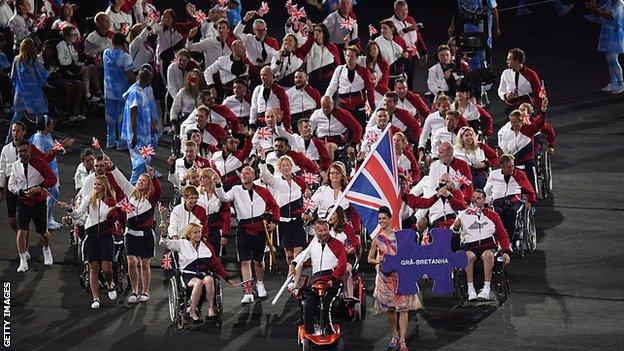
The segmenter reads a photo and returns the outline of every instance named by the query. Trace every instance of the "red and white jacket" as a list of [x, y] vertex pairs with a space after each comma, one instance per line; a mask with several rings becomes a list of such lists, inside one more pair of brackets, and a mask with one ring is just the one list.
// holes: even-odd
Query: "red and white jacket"
[[[403, 52], [407, 50], [406, 44], [402, 37], [396, 34], [392, 39], [388, 39], [380, 35], [374, 40], [378, 45], [380, 49], [380, 53], [389, 66], [390, 74], [392, 77], [403, 73], [404, 63], [406, 59], [403, 58]], [[411, 56], [411, 53], [407, 59], [408, 61]]]
[[288, 133], [281, 123], [276, 126], [276, 131], [278, 135], [288, 138], [292, 150], [303, 153], [311, 160], [315, 161], [320, 165], [322, 170], [327, 170], [331, 164], [331, 160], [328, 153], [326, 143], [322, 140], [313, 136], [310, 139], [306, 140], [298, 134], [294, 134]]
[[402, 154], [396, 158], [398, 167], [400, 172], [407, 173], [410, 175], [412, 183], [416, 184], [419, 182], [421, 174], [420, 173], [420, 168], [418, 162], [413, 154], [409, 149], [410, 148], [405, 148]]
[[367, 68], [372, 75], [375, 75], [375, 78], [378, 85], [388, 86], [389, 82], [390, 72], [388, 63], [384, 59], [383, 57], [379, 56], [376, 62], [372, 64], [372, 67], [368, 64], [366, 56], [360, 56], [357, 61], [358, 65]]
[[228, 126], [231, 133], [238, 133], [240, 123], [238, 118], [234, 112], [228, 107], [224, 105], [220, 104], [214, 104], [210, 109], [210, 113], [208, 117], [208, 123], [218, 124], [222, 128], [226, 129]]
[[230, 187], [237, 184], [240, 184], [240, 179], [237, 171], [242, 167], [245, 160], [250, 154], [252, 149], [252, 144], [249, 138], [246, 137], [243, 148], [224, 157], [223, 151], [218, 151], [213, 154], [211, 160], [213, 167], [221, 176], [221, 181], [225, 187]]
[[247, 96], [241, 100], [240, 100], [233, 95], [226, 97], [223, 101], [223, 105], [227, 107], [236, 115], [240, 122], [242, 122], [246, 125], [249, 125], [249, 120], [251, 104], [251, 98]]
[[[8, 183], [8, 190], [19, 196], [20, 202], [30, 206], [40, 203], [46, 200], [47, 194], [41, 192], [35, 196], [25, 197], [21, 193], [35, 186], [39, 186], [45, 189], [53, 187], [57, 182], [57, 177], [45, 161], [41, 158], [31, 157], [28, 163], [24, 163], [20, 160], [15, 161], [11, 167], [10, 177]], [[27, 168], [27, 177], [25, 174], [24, 169]]]
[[[266, 125], [264, 121], [264, 115], [267, 109], [271, 108], [276, 109], [280, 109], [283, 116], [282, 121], [290, 130], [291, 123], [289, 99], [284, 88], [274, 82], [270, 88], [267, 88], [262, 84], [255, 87], [251, 98], [250, 117], [250, 125], [256, 126], [257, 124], [262, 126]], [[265, 98], [265, 90], [269, 90], [268, 98]]]
[[[279, 42], [274, 38], [265, 35], [264, 41], [261, 41], [256, 38], [255, 34], [244, 33], [246, 23], [240, 21], [233, 30], [233, 34], [245, 43], [246, 55], [251, 63], [257, 66], [262, 66], [266, 64], [270, 64], [273, 57], [279, 49]], [[263, 60], [262, 54], [264, 48], [266, 56]]]
[[[12, 142], [5, 145], [2, 149], [0, 156], [0, 189], [5, 187], [8, 179], [11, 175], [13, 163], [18, 160], [17, 150], [15, 146], [15, 142]], [[31, 158], [38, 158], [44, 160], [46, 164], [50, 162], [55, 158], [58, 151], [54, 149], [52, 149], [46, 153], [41, 152], [34, 144], [30, 144], [30, 150]]]
[[[458, 110], [461, 114], [466, 120], [474, 129], [477, 123], [480, 124], [482, 131], [485, 136], [490, 136], [493, 132], [493, 119], [490, 113], [482, 107], [471, 102], [468, 102], [468, 106], [462, 111], [459, 110], [458, 104], [452, 105], [453, 109]], [[475, 128], [475, 133], [477, 130]]]
[[[270, 67], [275, 77], [276, 82], [286, 87], [290, 87], [294, 86], [294, 76], [295, 72], [303, 67], [305, 56], [300, 54], [300, 50], [295, 50], [294, 52], [290, 52], [288, 56], [281, 56], [277, 53], [272, 58]], [[283, 57], [283, 60], [280, 59]]]
[[[456, 157], [454, 157], [448, 165], [444, 164], [441, 160], [437, 160], [431, 163], [429, 173], [429, 177], [431, 185], [430, 189], [435, 190], [441, 179], [442, 175], [449, 174], [456, 188], [461, 190], [465, 199], [470, 200], [474, 189], [472, 184], [473, 176], [470, 167], [466, 162]], [[464, 183], [460, 182], [461, 176], [465, 177], [469, 181]]]
[[[336, 106], [332, 111], [329, 116], [324, 113], [322, 109], [319, 109], [314, 112], [310, 118], [310, 121], [313, 129], [318, 137], [324, 140], [341, 138], [343, 143], [342, 144], [346, 143], [348, 140], [352, 140], [356, 145], [362, 139], [363, 131], [361, 126], [352, 114], [345, 109]], [[348, 138], [348, 133], [351, 133], [351, 139]]]
[[333, 271], [328, 277], [334, 281], [340, 281], [345, 273], [347, 266], [346, 252], [343, 243], [339, 240], [330, 236], [326, 243], [322, 244], [317, 238], [312, 239], [307, 248], [302, 251], [294, 260], [295, 263], [304, 262], [310, 259], [312, 268], [312, 273], [313, 275], [323, 271]]
[[350, 110], [354, 110], [363, 107], [367, 99], [370, 106], [375, 106], [374, 87], [370, 77], [370, 73], [368, 69], [356, 64], [354, 69], [350, 70], [346, 64], [337, 67], [334, 72], [324, 96], [332, 96], [337, 92], [340, 99], [341, 107]]
[[210, 194], [200, 187], [198, 188], [199, 194], [198, 205], [202, 206], [206, 211], [208, 224], [209, 228], [215, 228], [221, 230], [221, 237], [228, 237], [231, 223], [231, 213], [230, 204], [226, 202], [221, 202], [216, 194]]
[[95, 205], [91, 205], [90, 197], [88, 197], [83, 199], [83, 200], [78, 208], [74, 210], [67, 210], [72, 218], [77, 220], [85, 217], [84, 227], [87, 235], [93, 233], [97, 236], [106, 235], [112, 235], [115, 231], [115, 222], [118, 218], [122, 218], [123, 214], [121, 210], [116, 207], [117, 202], [114, 198], [96, 199]]
[[276, 168], [274, 175], [269, 172], [266, 163], [260, 163], [259, 169], [261, 178], [273, 195], [280, 209], [280, 221], [284, 222], [288, 222], [295, 218], [300, 217], [305, 210], [303, 204], [303, 193], [307, 187], [303, 178], [299, 176], [293, 175], [290, 181], [286, 180]]
[[495, 167], [499, 165], [498, 157], [495, 150], [490, 147], [486, 143], [480, 142], [475, 150], [468, 151], [464, 148], [455, 146], [454, 151], [454, 156], [459, 159], [464, 161], [472, 167], [476, 164], [482, 162], [486, 162], [489, 167]]
[[[280, 218], [280, 209], [274, 198], [268, 189], [257, 185], [253, 184], [249, 190], [242, 185], [236, 185], [226, 192], [220, 185], [215, 190], [215, 191], [220, 200], [224, 202], [233, 202], [237, 217], [239, 228], [242, 227], [248, 235], [257, 235], [264, 232], [264, 225], [263, 220], [266, 219], [275, 223], [279, 222]], [[265, 217], [270, 213], [270, 219]]]
[[[524, 65], [519, 72], [517, 72], [509, 68], [503, 71], [502, 73], [498, 90], [498, 95], [510, 108], [517, 109], [520, 104], [527, 102], [532, 104], [536, 110], [541, 109], [541, 98], [538, 96], [541, 89], [541, 82], [536, 72]], [[518, 97], [508, 101], [505, 100], [505, 94], [515, 91], [517, 92]]]
[[285, 92], [288, 98], [290, 109], [290, 114], [293, 115], [298, 114], [304, 112], [311, 112], [316, 109], [320, 108], [320, 100], [321, 96], [318, 90], [307, 83], [301, 90], [295, 86], [291, 87]]
[[420, 95], [420, 94], [411, 91], [407, 91], [405, 98], [399, 98], [397, 105], [397, 107], [408, 111], [413, 117], [419, 116], [423, 120], [431, 113], [429, 108], [426, 103]]
[[511, 176], [505, 176], [500, 168], [491, 172], [490, 173], [486, 184], [484, 190], [488, 196], [488, 200], [493, 201], [498, 199], [507, 198], [514, 202], [520, 201], [520, 195], [524, 194], [529, 202], [533, 204], [537, 203], [535, 192], [526, 175], [521, 169], [515, 169]]
[[330, 42], [324, 46], [319, 45], [314, 39], [313, 33], [309, 33], [306, 41], [300, 47], [298, 52], [302, 54], [305, 58], [306, 66], [306, 70], [309, 75], [312, 75], [320, 69], [324, 69], [327, 73], [331, 73], [333, 69], [341, 64], [341, 55], [336, 45]]
[[417, 30], [407, 30], [406, 28], [416, 24], [415, 18], [408, 16], [403, 20], [398, 19], [395, 14], [389, 18], [395, 25], [396, 29], [398, 33], [403, 39], [407, 45], [414, 45], [417, 49], [418, 55], [414, 55], [419, 57], [424, 54], [428, 53], [428, 50], [423, 37], [421, 33]]
[[478, 209], [474, 208], [470, 208], [459, 212], [457, 217], [461, 222], [461, 227], [459, 230], [461, 234], [461, 242], [466, 244], [490, 238], [494, 239], [504, 252], [510, 253], [512, 250], [508, 234], [499, 215], [491, 209], [487, 208]]
[[201, 224], [202, 226], [202, 237], [207, 238], [209, 230], [206, 211], [205, 208], [197, 204], [193, 208], [189, 210], [183, 200], [180, 204], [176, 205], [170, 214], [168, 230], [168, 236], [171, 238], [175, 236], [181, 238], [184, 232], [186, 225], [190, 223]]
[[155, 224], [154, 214], [162, 192], [160, 181], [155, 177], [152, 179], [153, 189], [147, 198], [137, 199], [133, 194], [135, 189], [121, 172], [118, 168], [111, 172], [115, 180], [127, 198], [129, 203], [133, 206], [133, 211], [126, 214], [126, 234], [136, 236], [143, 236], [145, 230], [152, 230]]
[[237, 62], [237, 65], [241, 60], [244, 69], [238, 74], [233, 73], [233, 67], [235, 64], [232, 58], [232, 55], [225, 55], [220, 57], [206, 68], [204, 71], [204, 78], [208, 86], [215, 84], [213, 75], [217, 74], [222, 85], [226, 85], [232, 82], [237, 78], [249, 76], [249, 69], [251, 64], [246, 57]]
[[184, 178], [189, 169], [194, 167], [197, 168], [201, 168], [210, 167], [210, 163], [209, 160], [199, 156], [198, 156], [192, 161], [188, 160], [184, 157], [177, 159], [169, 174], [168, 179], [177, 189], [180, 189], [184, 180]]
[[[170, 239], [161, 237], [160, 241], [160, 245], [164, 246], [169, 250], [178, 252], [178, 261], [180, 268], [183, 273], [196, 274], [205, 273], [209, 270], [213, 271], [222, 278], [226, 280], [230, 278], [223, 266], [219, 258], [216, 254], [214, 249], [207, 239], [202, 238], [197, 249], [193, 245], [191, 241], [186, 239]], [[210, 264], [204, 264], [209, 258]]]
[[209, 63], [215, 62], [219, 57], [226, 55], [230, 55], [231, 53], [230, 47], [232, 43], [236, 39], [231, 31], [225, 41], [222, 41], [220, 37], [216, 37], [210, 36], [206, 37], [198, 42], [194, 43], [189, 39], [187, 39], [185, 47], [188, 51], [201, 52], [204, 54], [204, 62]]
[[[406, 133], [406, 135], [410, 141], [414, 143], [418, 141], [421, 133], [421, 128], [418, 120], [411, 114], [407, 110], [396, 108], [395, 109], [390, 117], [390, 123], [394, 126], [399, 130]], [[377, 123], [377, 119], [375, 114], [369, 119], [368, 123], [367, 128], [371, 127]]]
[[535, 135], [544, 127], [546, 113], [540, 113], [532, 120], [531, 124], [524, 124], [518, 133], [512, 130], [509, 122], [500, 129], [498, 133], [498, 140], [499, 146], [504, 153], [510, 154], [515, 157], [515, 164], [519, 165], [532, 162], [534, 159], [534, 153], [533, 149]]

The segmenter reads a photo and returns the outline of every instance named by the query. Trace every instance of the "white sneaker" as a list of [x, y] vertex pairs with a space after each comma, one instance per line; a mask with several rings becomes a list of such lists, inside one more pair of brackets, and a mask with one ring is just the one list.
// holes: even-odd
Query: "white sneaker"
[[108, 294], [109, 299], [112, 301], [116, 300], [117, 298], [117, 293], [115, 289], [113, 288], [114, 289], [109, 289]]
[[479, 294], [478, 294], [476, 298], [482, 300], [490, 300], [490, 291], [488, 290], [481, 290]]
[[130, 304], [136, 304], [138, 299], [136, 294], [133, 293], [128, 297], [127, 302]]
[[615, 86], [614, 86], [611, 91], [611, 94], [615, 95], [624, 92], [624, 84], [620, 84]]
[[88, 94], [87, 99], [90, 102], [99, 102], [101, 100], [98, 96], [92, 95], [93, 96], [89, 95]]
[[53, 259], [51, 251], [49, 247], [46, 249], [45, 247], [43, 250], [44, 261], [44, 265], [49, 266], [51, 266], [53, 263]]
[[91, 305], [91, 309], [98, 309], [100, 308], [100, 304], [99, 300], [94, 300]]
[[245, 294], [242, 299], [241, 302], [241, 304], [248, 304], [253, 302], [254, 301], [254, 297], [253, 294]]
[[138, 301], [141, 302], [145, 302], [149, 301], [150, 297], [149, 298], [149, 294], [143, 293], [139, 296]]
[[469, 291], [468, 296], [468, 300], [473, 300], [477, 299], [477, 295], [475, 291]]
[[26, 251], [25, 254], [26, 260], [30, 260], [31, 258], [29, 251]]
[[17, 272], [25, 272], [29, 269], [28, 262], [25, 260], [20, 259], [20, 264], [18, 268], [17, 267]]
[[258, 295], [259, 298], [263, 298], [267, 297], [267, 292], [263, 282], [257, 280], [256, 287]]
[[610, 83], [607, 85], [602, 88], [601, 87], [601, 91], [606, 92], [611, 92], [613, 89], [611, 84]]
[[62, 225], [53, 219], [52, 219], [47, 223], [49, 224], [47, 226], [49, 230], [58, 230], [62, 228]]

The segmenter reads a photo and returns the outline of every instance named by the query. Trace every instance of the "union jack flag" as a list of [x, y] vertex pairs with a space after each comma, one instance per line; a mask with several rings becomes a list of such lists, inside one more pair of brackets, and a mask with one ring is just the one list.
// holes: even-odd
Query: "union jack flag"
[[364, 106], [366, 115], [371, 116], [372, 112], [373, 112], [369, 102], [368, 101], [367, 99]]
[[130, 25], [127, 23], [123, 23], [120, 28], [120, 33], [124, 34], [125, 36], [130, 30]]
[[472, 181], [469, 179], [464, 175], [458, 172], [454, 172], [451, 176], [451, 177], [453, 181], [461, 186], [461, 185], [465, 185], [469, 186], [472, 185]]
[[424, 234], [423, 232], [423, 236], [422, 240], [421, 245], [426, 246], [430, 244], [430, 237], [428, 233], [429, 232], [425, 232]]
[[379, 135], [374, 131], [369, 131], [366, 137], [369, 145], [374, 145], [372, 144], [376, 143], [379, 138]]
[[92, 147], [93, 147], [98, 150], [102, 149], [101, 148], [100, 142], [99, 141], [96, 137], [92, 137]]
[[392, 214], [392, 228], [401, 230], [401, 225], [399, 213], [402, 203], [400, 196], [399, 170], [396, 161], [393, 142], [389, 124], [388, 124], [360, 167], [344, 191], [345, 198], [354, 207], [371, 236], [375, 236], [379, 230], [378, 221], [378, 210], [380, 206], [388, 206]]
[[64, 154], [66, 151], [62, 143], [57, 140], [55, 140], [53, 144], [53, 149], [57, 151], [62, 151]]
[[70, 23], [66, 21], [61, 21], [60, 23], [59, 21], [58, 28], [61, 32], [65, 27], [69, 25]]
[[154, 155], [155, 155], [155, 151], [153, 147], [150, 145], [146, 145], [148, 146], [143, 146], [139, 149], [139, 153], [140, 155], [143, 159], [147, 159]]
[[315, 174], [307, 172], [303, 172], [302, 175], [303, 178], [306, 184], [312, 184], [320, 182], [317, 174]]
[[340, 23], [340, 27], [349, 31], [353, 31], [356, 24], [357, 24], [357, 20], [355, 18], [349, 17], [348, 18], [340, 20], [339, 25]]
[[168, 252], [163, 255], [163, 258], [161, 262], [161, 267], [166, 270], [168, 270], [172, 269], [172, 261], [171, 252]]
[[303, 200], [303, 207], [305, 211], [313, 211], [316, 209], [317, 205], [309, 198]]
[[287, 9], [287, 13], [290, 15], [292, 15], [293, 11], [296, 10], [297, 5], [293, 5], [292, 0], [288, 0], [285, 5], [286, 9]]
[[377, 30], [374, 26], [375, 25], [369, 24], [368, 28], [369, 34], [370, 38], [371, 37], [379, 32]]
[[201, 10], [197, 10], [194, 15], [195, 20], [200, 23], [201, 23], [205, 22], [207, 18], [206, 14], [202, 11]]
[[130, 213], [134, 211], [134, 206], [129, 202], [128, 202], [127, 198], [125, 198], [117, 204], [118, 207], [126, 213]]
[[272, 132], [270, 128], [266, 127], [261, 127], [263, 128], [258, 129], [258, 137], [263, 140], [271, 139], [273, 133]]
[[153, 11], [148, 15], [148, 19], [153, 22], [157, 22], [160, 18], [160, 12], [158, 11]]
[[263, 1], [262, 3], [261, 1], [261, 5], [257, 13], [261, 18], [269, 12], [269, 8], [268, 3]]
[[294, 20], [301, 20], [299, 19], [304, 18], [308, 15], [306, 15], [305, 8], [302, 8], [297, 10], [296, 7], [292, 10], [291, 16], [293, 19]]

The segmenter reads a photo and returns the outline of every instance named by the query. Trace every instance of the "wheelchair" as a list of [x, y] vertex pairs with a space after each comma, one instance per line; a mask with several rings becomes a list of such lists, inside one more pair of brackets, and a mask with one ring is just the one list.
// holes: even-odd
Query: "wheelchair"
[[536, 181], [537, 185], [536, 192], [539, 199], [546, 200], [553, 197], [552, 178], [552, 172], [551, 157], [548, 151], [547, 141], [543, 140], [543, 134], [539, 133], [536, 137], [535, 149], [534, 151], [536, 163], [535, 169], [536, 173]]
[[366, 290], [362, 276], [358, 273], [359, 267], [359, 259], [356, 255], [356, 260], [352, 267], [353, 287], [353, 292], [354, 298], [347, 298], [342, 294], [338, 295], [338, 298], [333, 302], [332, 309], [333, 315], [342, 320], [360, 321], [365, 319], [366, 315]]
[[[192, 288], [188, 287], [182, 279], [182, 273], [179, 267], [177, 253], [171, 251], [172, 263], [172, 268], [165, 273], [169, 275], [167, 290], [168, 296], [169, 315], [171, 320], [179, 330], [183, 330], [185, 325], [192, 323], [189, 313], [190, 309], [190, 300]], [[214, 321], [215, 327], [220, 327], [222, 324], [223, 309], [222, 296], [222, 290], [219, 276], [211, 270], [208, 275], [212, 276], [214, 283], [214, 307], [216, 315]], [[205, 289], [203, 289], [197, 308], [199, 316], [202, 312], [202, 306], [206, 299]]]
[[[313, 346], [324, 347], [333, 347], [338, 351], [344, 350], [344, 343], [341, 332], [340, 325], [336, 323], [332, 323], [334, 332], [333, 334], [325, 334], [329, 321], [325, 321], [323, 300], [327, 297], [327, 291], [332, 288], [326, 280], [316, 280], [309, 289], [304, 289], [299, 296], [299, 304], [301, 308], [302, 320], [304, 319], [303, 312], [305, 305], [305, 298], [309, 294], [319, 294], [320, 301], [317, 312], [314, 319], [314, 333], [310, 334], [306, 333], [304, 324], [299, 325], [298, 329], [297, 340], [303, 351], [309, 351]], [[338, 292], [336, 296], [340, 296], [340, 286]], [[330, 307], [333, 311], [335, 302]]]
[[521, 205], [516, 214], [515, 226], [515, 230], [511, 238], [512, 242], [513, 251], [521, 257], [523, 257], [528, 253], [532, 253], [536, 250], [537, 238], [537, 233], [534, 215], [533, 208], [530, 209], [526, 207], [526, 199], [523, 195], [521, 199]]
[[[495, 255], [494, 267], [492, 271], [491, 292], [495, 294], [495, 299], [500, 306], [506, 301], [510, 294], [510, 285], [509, 278], [506, 267], [504, 264], [502, 254], [504, 253], [499, 249]], [[468, 301], [468, 290], [467, 277], [465, 269], [455, 269], [453, 272], [453, 276], [454, 288], [453, 297], [459, 300], [463, 303]], [[474, 283], [478, 282], [482, 287], [483, 281], [483, 264], [480, 258], [478, 258], [474, 265]], [[477, 285], [475, 283], [475, 289], [477, 289]]]

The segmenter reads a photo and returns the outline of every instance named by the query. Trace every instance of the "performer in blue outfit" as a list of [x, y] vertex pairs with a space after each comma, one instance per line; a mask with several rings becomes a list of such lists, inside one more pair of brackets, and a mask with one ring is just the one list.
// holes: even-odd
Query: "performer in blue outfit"
[[[11, 124], [22, 120], [24, 112], [30, 113], [40, 117], [48, 112], [47, 102], [42, 89], [45, 85], [48, 77], [48, 73], [41, 62], [37, 61], [37, 52], [33, 39], [27, 38], [21, 42], [20, 46], [19, 55], [15, 57], [13, 64], [11, 75], [11, 79], [15, 90], [14, 97], [14, 115]], [[8, 143], [12, 141], [12, 137], [10, 129], [5, 142]]]
[[146, 172], [146, 159], [141, 157], [139, 151], [141, 147], [151, 145], [151, 134], [156, 128], [152, 118], [152, 103], [145, 89], [151, 85], [152, 74], [150, 70], [142, 68], [138, 74], [137, 82], [130, 87], [123, 95], [125, 102], [125, 106], [123, 112], [123, 119], [121, 129], [121, 139], [128, 144], [130, 156], [132, 164], [132, 174], [130, 178], [130, 183], [134, 185], [138, 179], [139, 175]]
[[113, 148], [117, 147], [118, 150], [125, 150], [127, 146], [124, 141], [118, 139], [118, 130], [120, 130], [124, 105], [123, 95], [134, 81], [133, 64], [131, 56], [127, 53], [125, 36], [121, 33], [116, 33], [113, 37], [113, 48], [104, 49], [103, 57], [104, 79], [105, 116], [107, 128], [107, 148]]
[[599, 16], [602, 20], [602, 24], [598, 46], [598, 51], [604, 51], [609, 70], [610, 78], [610, 83], [601, 90], [617, 94], [624, 92], [624, 85], [622, 69], [618, 61], [618, 56], [624, 52], [624, 0], [607, 0], [604, 4], [602, 8], [596, 4], [596, 0], [593, 0], [585, 4], [589, 11]]

